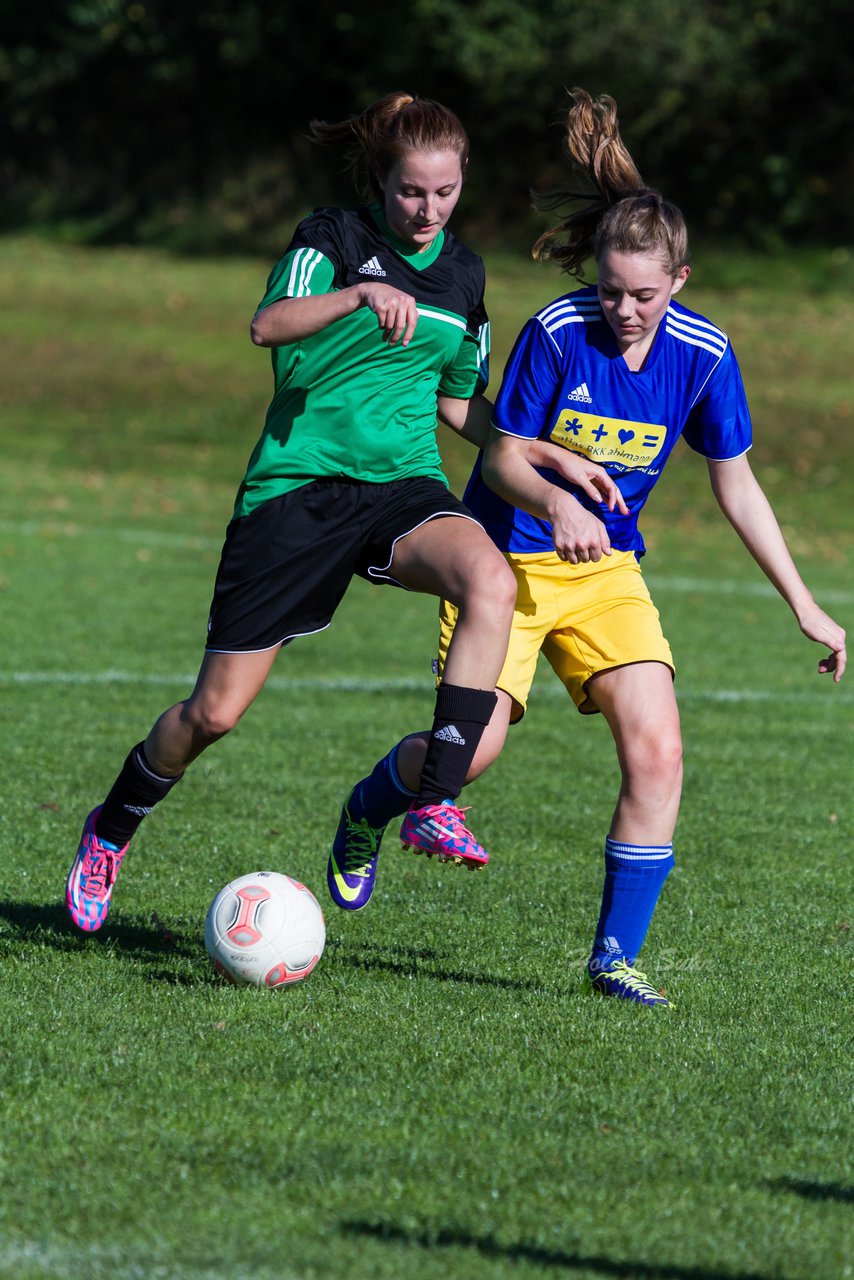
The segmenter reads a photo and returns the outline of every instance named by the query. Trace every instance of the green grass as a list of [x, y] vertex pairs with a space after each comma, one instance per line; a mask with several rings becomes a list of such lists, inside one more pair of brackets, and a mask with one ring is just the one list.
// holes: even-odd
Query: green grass
[[[184, 694], [197, 666], [222, 527], [267, 401], [268, 357], [250, 346], [246, 327], [269, 263], [182, 261], [145, 251], [96, 252], [22, 239], [0, 241], [0, 385], [4, 460], [0, 481], [0, 713], [4, 801], [0, 815], [0, 1118], [0, 1274], [25, 1280], [123, 1277], [256, 1280], [516, 1280], [568, 1276], [586, 1280], [832, 1280], [851, 1275], [851, 776], [854, 694], [814, 676], [819, 651], [805, 641], [712, 507], [701, 461], [682, 452], [650, 504], [648, 574], [675, 652], [688, 766], [676, 861], [645, 950], [645, 965], [677, 1003], [657, 1013], [583, 998], [578, 984], [598, 905], [602, 842], [617, 786], [612, 747], [602, 722], [577, 718], [543, 670], [528, 715], [492, 772], [470, 789], [474, 826], [494, 855], [478, 876], [421, 864], [388, 842], [372, 907], [353, 918], [329, 906], [325, 957], [307, 982], [275, 994], [228, 988], [211, 974], [200, 937], [207, 905], [227, 878], [265, 864], [298, 875], [322, 897], [327, 847], [346, 788], [402, 733], [430, 719], [434, 603], [357, 582], [329, 633], [290, 646], [245, 722], [201, 759], [139, 834], [120, 881], [109, 925], [97, 938], [78, 937], [66, 923], [61, 891], [83, 817], [162, 708]], [[844, 624], [852, 621], [850, 290], [809, 292], [810, 262], [788, 293], [741, 261], [722, 284], [698, 276], [683, 298], [728, 328], [741, 354], [756, 419], [755, 461], [815, 593]], [[562, 287], [549, 271], [505, 258], [493, 263], [490, 301], [499, 367], [521, 319]], [[459, 484], [469, 460], [449, 441], [449, 468]]]

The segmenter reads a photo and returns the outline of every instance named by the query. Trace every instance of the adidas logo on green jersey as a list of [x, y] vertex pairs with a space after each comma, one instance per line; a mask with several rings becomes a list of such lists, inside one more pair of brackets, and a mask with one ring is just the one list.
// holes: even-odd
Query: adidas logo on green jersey
[[363, 264], [358, 270], [358, 274], [368, 275], [381, 277], [385, 277], [387, 273], [381, 266], [377, 257], [375, 256]]

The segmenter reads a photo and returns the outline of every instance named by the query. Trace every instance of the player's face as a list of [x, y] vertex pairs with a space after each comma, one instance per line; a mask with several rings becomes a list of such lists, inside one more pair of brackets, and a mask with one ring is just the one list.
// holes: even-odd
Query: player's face
[[382, 183], [385, 217], [391, 231], [400, 239], [422, 250], [427, 249], [451, 216], [461, 193], [463, 178], [459, 153], [453, 151], [408, 152], [399, 160]]
[[606, 249], [598, 262], [598, 295], [601, 307], [624, 355], [633, 362], [647, 353], [660, 323], [674, 294], [680, 290], [691, 269], [685, 265], [674, 278], [659, 256], [642, 254], [628, 254]]

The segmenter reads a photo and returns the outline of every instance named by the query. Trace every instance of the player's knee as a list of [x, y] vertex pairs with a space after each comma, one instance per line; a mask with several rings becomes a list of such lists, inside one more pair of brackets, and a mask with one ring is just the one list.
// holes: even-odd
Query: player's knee
[[510, 625], [516, 600], [516, 580], [511, 569], [503, 557], [491, 555], [472, 568], [470, 576], [464, 587], [459, 605], [460, 614], [480, 615], [494, 626]]
[[398, 744], [396, 755], [396, 766], [399, 777], [405, 786], [413, 791], [417, 791], [419, 786], [421, 772], [427, 752], [430, 736], [429, 731], [409, 735]]
[[515, 576], [509, 565], [502, 557], [500, 568], [496, 570], [493, 588], [497, 607], [502, 613], [512, 618], [517, 596], [517, 584]]
[[683, 762], [683, 758], [681, 738], [678, 733], [657, 736], [651, 755], [650, 764], [655, 776], [662, 785], [674, 788], [681, 785]]
[[630, 778], [633, 784], [643, 787], [646, 791], [671, 792], [681, 787], [683, 765], [682, 738], [677, 730], [665, 731], [647, 733], [631, 754], [629, 765]]
[[195, 739], [211, 743], [223, 737], [236, 726], [244, 710], [224, 701], [192, 700], [185, 705], [184, 718], [192, 730]]

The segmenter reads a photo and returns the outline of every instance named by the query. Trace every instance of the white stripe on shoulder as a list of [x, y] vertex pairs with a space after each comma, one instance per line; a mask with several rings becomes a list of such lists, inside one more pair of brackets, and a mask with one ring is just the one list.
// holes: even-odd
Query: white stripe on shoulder
[[561, 298], [545, 307], [534, 316], [548, 331], [568, 323], [584, 323], [602, 318], [598, 299], [594, 296], [574, 300], [568, 297]]
[[721, 357], [729, 345], [727, 335], [713, 324], [699, 318], [681, 315], [669, 307], [666, 313], [666, 331], [672, 336], [689, 344], [698, 346]]
[[718, 358], [718, 361], [722, 357], [726, 348], [715, 345], [709, 340], [704, 340], [700, 335], [690, 336], [687, 334], [678, 332], [668, 321], [666, 327], [666, 332], [672, 336], [690, 345], [696, 346], [707, 351]]
[[317, 250], [309, 248], [304, 248], [296, 251], [293, 261], [287, 288], [287, 294], [291, 297], [305, 296], [311, 292], [309, 287], [312, 274], [316, 268], [323, 259], [323, 255]]
[[591, 296], [574, 301], [568, 297], [561, 298], [544, 308], [533, 317], [540, 323], [554, 344], [559, 350], [555, 335], [557, 331], [568, 325], [596, 323], [602, 321], [602, 313], [596, 296]]

